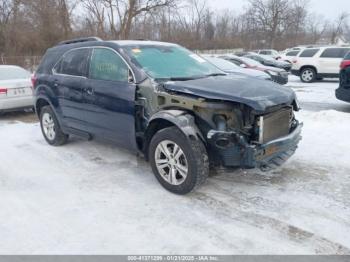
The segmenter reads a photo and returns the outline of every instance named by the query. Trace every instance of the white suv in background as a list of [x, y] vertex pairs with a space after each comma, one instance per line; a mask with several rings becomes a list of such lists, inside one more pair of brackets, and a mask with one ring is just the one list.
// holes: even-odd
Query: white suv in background
[[255, 50], [252, 52], [262, 55], [269, 56], [275, 59], [279, 59], [280, 57], [280, 55], [278, 51], [271, 49], [264, 49], [262, 50]]
[[341, 62], [346, 54], [350, 51], [350, 47], [318, 47], [316, 48], [308, 48], [304, 50], [298, 54], [293, 61], [292, 71], [291, 69], [292, 74], [299, 76], [302, 82], [310, 83], [325, 78], [338, 78], [340, 69], [339, 67]]

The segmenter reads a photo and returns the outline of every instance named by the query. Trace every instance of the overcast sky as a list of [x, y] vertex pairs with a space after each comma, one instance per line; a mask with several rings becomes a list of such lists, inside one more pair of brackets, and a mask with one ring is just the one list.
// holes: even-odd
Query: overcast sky
[[[350, 13], [350, 0], [310, 0], [309, 8], [310, 12], [313, 12], [322, 15], [328, 19], [333, 19], [337, 17], [342, 11], [346, 11]], [[223, 10], [229, 8], [227, 9], [235, 10], [239, 11], [243, 9], [243, 7], [247, 5], [247, 0], [208, 0], [208, 3], [215, 9]]]

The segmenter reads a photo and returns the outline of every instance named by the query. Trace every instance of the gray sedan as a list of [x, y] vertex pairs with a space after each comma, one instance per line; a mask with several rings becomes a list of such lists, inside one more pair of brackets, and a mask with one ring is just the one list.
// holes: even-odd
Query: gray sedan
[[23, 68], [16, 66], [0, 65], [0, 112], [20, 110], [22, 109], [33, 108], [33, 93], [31, 79], [31, 73]]
[[223, 71], [229, 74], [235, 73], [236, 74], [241, 74], [248, 75], [252, 77], [256, 77], [262, 79], [268, 80], [272, 80], [270, 75], [264, 72], [252, 69], [244, 68], [242, 68], [224, 59], [208, 55], [203, 55], [204, 58], [211, 63]]

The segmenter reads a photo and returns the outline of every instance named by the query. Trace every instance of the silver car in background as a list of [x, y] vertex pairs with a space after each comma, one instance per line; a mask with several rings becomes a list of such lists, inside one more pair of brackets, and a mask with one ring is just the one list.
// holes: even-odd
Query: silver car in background
[[220, 58], [210, 55], [202, 55], [202, 57], [223, 71], [229, 74], [242, 74], [266, 80], [272, 80], [270, 75], [264, 72], [253, 69], [245, 68], [240, 67], [235, 64], [224, 59]]
[[31, 79], [31, 73], [23, 68], [16, 66], [4, 65], [0, 65], [0, 113], [9, 111], [13, 111], [26, 109], [33, 108], [33, 93]]

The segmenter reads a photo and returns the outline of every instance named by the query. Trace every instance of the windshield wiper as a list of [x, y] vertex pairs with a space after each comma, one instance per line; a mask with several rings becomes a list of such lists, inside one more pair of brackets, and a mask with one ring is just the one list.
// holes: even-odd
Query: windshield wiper
[[204, 77], [207, 77], [221, 76], [225, 76], [228, 74], [222, 73], [212, 73], [214, 74], [209, 74]]
[[171, 77], [167, 78], [157, 78], [154, 80], [159, 81], [163, 81], [161, 82], [170, 81], [188, 81], [202, 78], [204, 77]]

